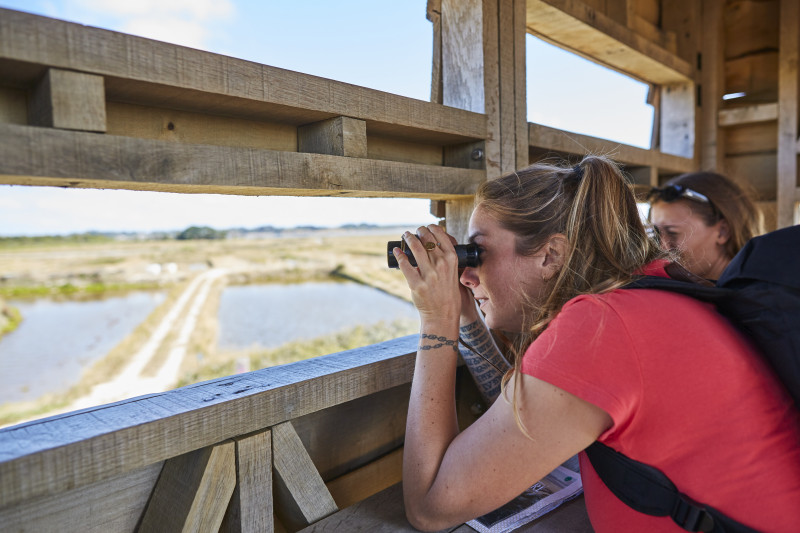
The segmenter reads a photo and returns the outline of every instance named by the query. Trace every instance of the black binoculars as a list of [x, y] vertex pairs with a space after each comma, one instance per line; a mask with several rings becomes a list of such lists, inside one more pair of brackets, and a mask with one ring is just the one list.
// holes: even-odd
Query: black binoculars
[[[458, 257], [458, 268], [473, 267], [477, 267], [479, 263], [477, 244], [460, 244], [455, 246], [455, 250]], [[399, 268], [397, 261], [393, 254], [393, 249], [397, 247], [406, 254], [411, 264], [416, 267], [417, 265], [416, 260], [411, 251], [407, 246], [405, 241], [401, 239], [400, 241], [389, 241], [387, 247], [388, 268]]]

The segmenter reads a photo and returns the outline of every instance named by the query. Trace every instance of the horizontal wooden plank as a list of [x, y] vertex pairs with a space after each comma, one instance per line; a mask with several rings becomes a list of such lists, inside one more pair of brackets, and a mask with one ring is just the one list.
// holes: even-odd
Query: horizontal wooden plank
[[778, 142], [777, 121], [744, 124], [727, 127], [720, 132], [724, 140], [724, 148], [726, 157], [741, 155], [765, 153], [763, 154], [777, 154]]
[[657, 150], [644, 149], [590, 136], [565, 131], [533, 123], [528, 123], [530, 147], [561, 153], [581, 155], [588, 154], [598, 154], [607, 156], [622, 164], [634, 166], [651, 166], [667, 172], [681, 173], [694, 171], [697, 167], [693, 158], [687, 158], [663, 153]]
[[370, 197], [410, 197], [442, 199], [471, 195], [485, 176], [485, 171], [314, 154], [180, 143], [4, 124], [0, 124], [0, 183], [87, 188], [105, 188], [175, 192], [253, 195], [353, 196]]
[[403, 448], [400, 448], [358, 469], [337, 478], [327, 483], [328, 488], [338, 507], [342, 509], [361, 501], [389, 487], [402, 481], [402, 470]]
[[22, 424], [0, 430], [0, 508], [34, 498], [90, 484], [232, 438], [250, 433], [300, 416], [410, 382], [412, 377], [417, 341], [416, 334], [379, 344], [299, 362], [205, 382], [170, 391]]
[[14, 506], [0, 508], [0, 529], [5, 532], [21, 532], [26, 531], [72, 533], [101, 532], [124, 532], [135, 531], [161, 471], [163, 463], [156, 463], [139, 469], [95, 483], [60, 493], [37, 498], [28, 499]]
[[104, 76], [106, 93], [108, 100], [188, 110], [201, 110], [206, 113], [246, 117], [255, 120], [276, 120], [298, 125], [339, 116], [346, 116], [367, 121], [368, 131], [423, 141], [458, 142], [486, 138], [486, 119], [484, 115], [314, 76], [148, 39], [0, 8], [0, 82], [31, 87], [48, 66]]
[[647, 82], [661, 84], [676, 84], [690, 81], [693, 73], [691, 65], [677, 56], [579, 0], [527, 0], [527, 31], [568, 50]]
[[778, 107], [776, 102], [764, 104], [746, 106], [720, 110], [718, 117], [718, 126], [725, 127], [761, 122], [778, 120]]

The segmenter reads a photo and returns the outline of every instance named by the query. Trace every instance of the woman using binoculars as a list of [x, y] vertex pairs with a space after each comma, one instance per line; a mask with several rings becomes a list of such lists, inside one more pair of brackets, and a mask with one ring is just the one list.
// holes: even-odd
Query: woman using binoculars
[[[404, 497], [408, 519], [417, 528], [431, 531], [453, 526], [497, 509], [596, 440], [662, 470], [687, 494], [760, 531], [795, 531], [800, 515], [800, 422], [791, 400], [750, 344], [710, 306], [685, 296], [651, 289], [622, 290], [638, 273], [666, 277], [667, 258], [642, 225], [633, 193], [618, 167], [607, 158], [587, 156], [575, 167], [535, 165], [481, 185], [469, 226], [469, 240], [479, 248], [479, 265], [460, 269], [451, 238], [438, 226], [421, 227], [416, 237], [407, 232], [403, 238], [418, 262], [415, 268], [398, 247], [393, 250], [420, 314], [421, 331], [410, 400], [404, 452]], [[459, 434], [454, 393], [460, 327], [479, 320], [476, 302], [489, 328], [516, 334], [520, 340], [500, 396], [476, 422]], [[677, 531], [670, 517], [654, 517], [631, 510], [605, 487], [581, 452], [581, 468], [587, 509], [594, 529], [599, 532]]]

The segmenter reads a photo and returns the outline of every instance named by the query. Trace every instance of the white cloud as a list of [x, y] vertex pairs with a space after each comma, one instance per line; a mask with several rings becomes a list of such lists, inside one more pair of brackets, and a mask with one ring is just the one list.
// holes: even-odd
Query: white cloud
[[66, 0], [61, 6], [60, 13], [54, 15], [130, 34], [196, 48], [207, 49], [212, 36], [222, 30], [217, 29], [220, 23], [233, 19], [236, 13], [236, 9], [232, 0]]
[[99, 12], [105, 12], [112, 15], [126, 17], [130, 16], [141, 17], [159, 17], [167, 15], [176, 15], [198, 20], [208, 20], [218, 17], [227, 17], [233, 14], [234, 10], [233, 2], [226, 0], [119, 0], [110, 2], [106, 0], [79, 0], [79, 4], [84, 8]]

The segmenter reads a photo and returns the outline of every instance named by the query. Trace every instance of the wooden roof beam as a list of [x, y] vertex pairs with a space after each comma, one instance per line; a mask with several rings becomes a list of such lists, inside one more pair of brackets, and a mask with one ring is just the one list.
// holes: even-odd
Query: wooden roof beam
[[690, 64], [674, 54], [578, 0], [527, 0], [527, 31], [549, 42], [638, 79], [654, 84], [677, 84], [692, 81], [692, 68]]

